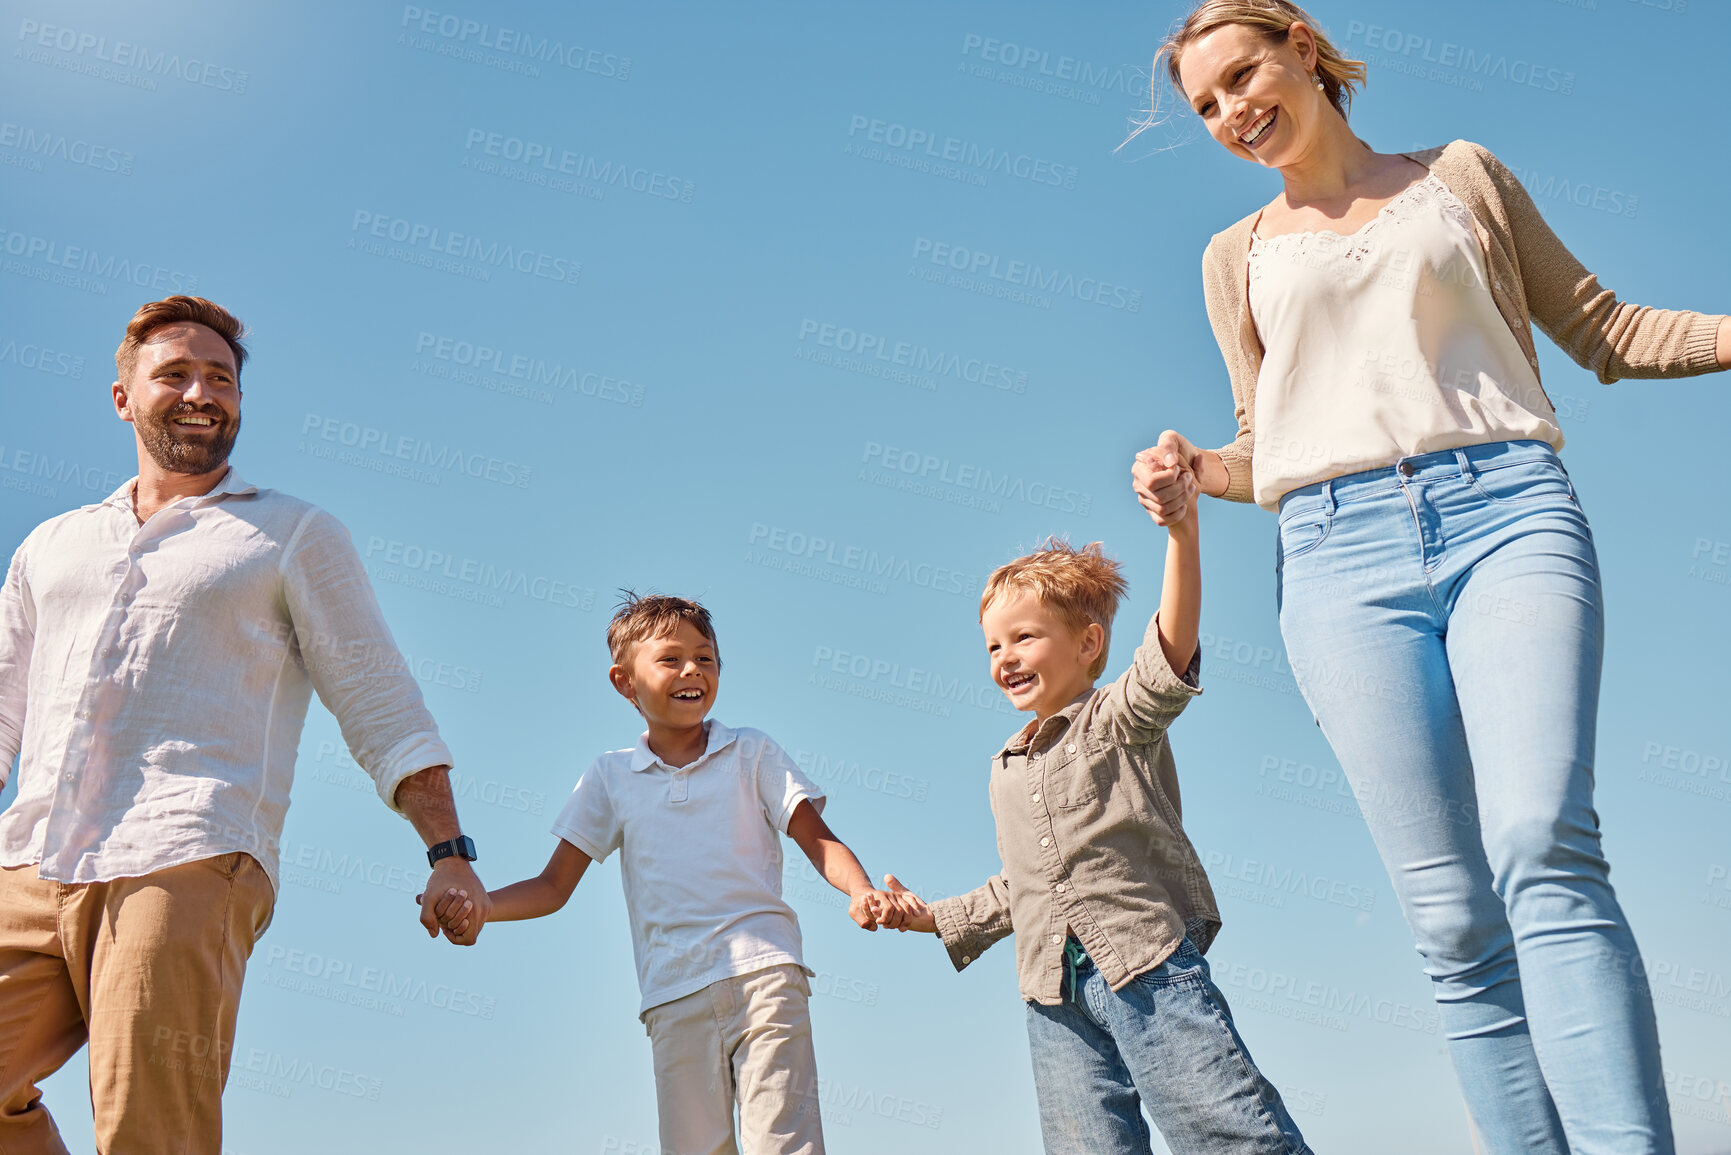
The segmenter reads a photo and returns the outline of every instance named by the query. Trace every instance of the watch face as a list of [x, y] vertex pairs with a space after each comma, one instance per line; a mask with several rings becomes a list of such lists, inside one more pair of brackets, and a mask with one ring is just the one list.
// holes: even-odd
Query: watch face
[[456, 838], [435, 845], [427, 850], [429, 863], [434, 865], [444, 857], [457, 856], [472, 862], [478, 857], [473, 840], [468, 835], [461, 835]]

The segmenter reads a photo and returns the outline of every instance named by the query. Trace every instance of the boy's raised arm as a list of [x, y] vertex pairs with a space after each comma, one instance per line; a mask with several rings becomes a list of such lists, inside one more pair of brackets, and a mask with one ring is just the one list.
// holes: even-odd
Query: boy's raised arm
[[1198, 503], [1194, 497], [1185, 517], [1167, 526], [1168, 538], [1158, 627], [1162, 650], [1173, 673], [1181, 678], [1186, 675], [1198, 646], [1201, 597], [1201, 576]]
[[[1161, 604], [1132, 660], [1131, 666], [1108, 689], [1102, 720], [1117, 731], [1121, 740], [1147, 741], [1164, 731], [1200, 690], [1198, 649], [1201, 595], [1200, 533], [1195, 494], [1191, 483], [1190, 506], [1178, 520], [1167, 519], [1168, 539]], [[1167, 447], [1163, 437], [1162, 444], [1139, 452], [1133, 465], [1133, 487], [1138, 499], [1158, 524], [1153, 490], [1187, 471], [1182, 459]]]
[[868, 876], [852, 851], [833, 834], [808, 798], [799, 802], [788, 822], [787, 832], [831, 885], [849, 896], [849, 915], [862, 929], [875, 930], [878, 926], [899, 927], [902, 919], [901, 910], [886, 893], [873, 887]]

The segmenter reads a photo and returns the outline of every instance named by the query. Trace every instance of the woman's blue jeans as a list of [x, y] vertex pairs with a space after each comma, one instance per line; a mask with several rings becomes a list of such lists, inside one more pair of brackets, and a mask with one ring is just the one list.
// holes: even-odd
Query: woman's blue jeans
[[1292, 491], [1281, 502], [1277, 561], [1281, 627], [1298, 684], [1349, 779], [1426, 964], [1461, 1087], [1482, 1142], [1493, 1155], [1591, 1155], [1674, 1151], [1652, 1002], [1637, 946], [1611, 887], [1593, 801], [1595, 727], [1603, 648], [1601, 592], [1593, 539], [1566, 473], [1548, 444], [1521, 440], [1435, 453]]

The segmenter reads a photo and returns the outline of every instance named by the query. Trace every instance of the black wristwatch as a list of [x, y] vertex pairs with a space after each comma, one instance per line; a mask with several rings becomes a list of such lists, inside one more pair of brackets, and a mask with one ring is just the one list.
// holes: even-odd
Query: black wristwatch
[[478, 857], [473, 840], [466, 835], [459, 835], [457, 838], [438, 843], [428, 849], [427, 854], [429, 865], [434, 867], [443, 858], [456, 856], [472, 862]]

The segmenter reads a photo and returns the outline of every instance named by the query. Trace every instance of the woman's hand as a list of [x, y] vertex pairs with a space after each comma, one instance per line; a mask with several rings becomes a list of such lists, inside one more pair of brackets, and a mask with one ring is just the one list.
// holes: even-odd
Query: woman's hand
[[1176, 431], [1166, 430], [1155, 445], [1138, 453], [1132, 467], [1133, 487], [1139, 501], [1159, 525], [1170, 526], [1183, 520], [1200, 490], [1195, 467], [1201, 455], [1189, 441]]

